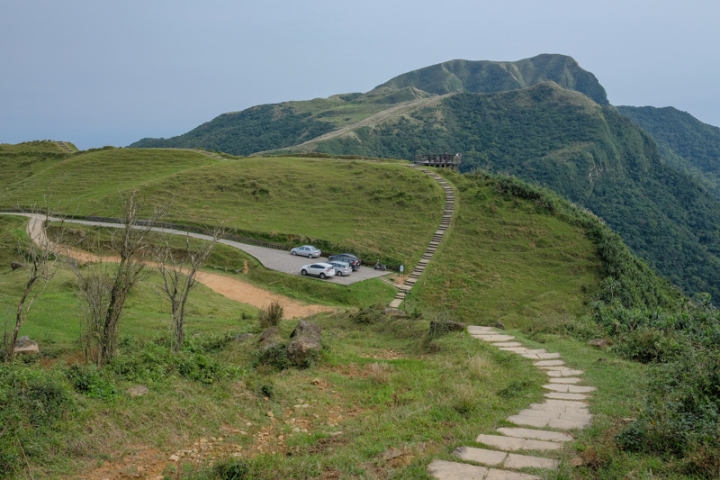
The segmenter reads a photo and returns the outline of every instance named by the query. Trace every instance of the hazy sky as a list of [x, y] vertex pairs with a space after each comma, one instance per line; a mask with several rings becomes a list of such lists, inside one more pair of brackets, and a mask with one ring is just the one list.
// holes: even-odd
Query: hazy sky
[[350, 2], [323, 0], [284, 1], [84, 0], [0, 0], [0, 144], [37, 139], [68, 140], [82, 149], [107, 145], [123, 146], [144, 137], [167, 137], [181, 134], [225, 112], [241, 110], [258, 104], [323, 97], [338, 93], [365, 92], [401, 73], [453, 59], [486, 60], [516, 60], [544, 53], [561, 53], [574, 57], [582, 67], [594, 73], [606, 89], [612, 105], [674, 106], [714, 125], [720, 125], [720, 1], [550, 0], [483, 1], [369, 0]]

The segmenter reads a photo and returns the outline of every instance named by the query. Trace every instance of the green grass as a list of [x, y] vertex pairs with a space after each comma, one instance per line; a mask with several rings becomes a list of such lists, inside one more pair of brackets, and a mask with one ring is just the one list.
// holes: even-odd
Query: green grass
[[527, 327], [553, 316], [574, 316], [580, 314], [600, 279], [600, 263], [593, 245], [580, 228], [571, 226], [553, 215], [539, 211], [535, 203], [498, 194], [492, 187], [470, 177], [448, 174], [448, 179], [457, 187], [456, 214], [452, 227], [407, 301], [408, 307], [416, 306], [427, 309], [448, 311], [460, 320], [474, 324], [489, 325], [499, 321], [510, 327]]
[[[191, 225], [223, 225], [229, 230], [282, 242], [318, 240], [341, 249], [408, 265], [417, 260], [440, 220], [443, 197], [440, 187], [424, 174], [400, 165], [358, 161], [297, 158], [261, 158], [221, 161], [190, 151], [152, 149], [109, 149], [85, 153], [19, 173], [3, 186], [0, 196], [0, 206], [9, 208], [42, 204], [46, 198], [51, 207], [60, 213], [78, 215], [119, 216], [119, 192], [138, 191], [146, 206], [145, 216], [152, 207], [172, 201], [172, 209], [166, 220]], [[2, 162], [12, 165], [15, 159], [0, 156]]]

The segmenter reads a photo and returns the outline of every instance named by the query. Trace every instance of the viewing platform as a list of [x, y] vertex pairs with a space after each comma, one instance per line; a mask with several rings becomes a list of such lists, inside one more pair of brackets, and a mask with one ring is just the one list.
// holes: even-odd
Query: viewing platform
[[444, 153], [446, 154], [432, 155], [415, 155], [414, 164], [429, 167], [449, 168], [455, 171], [457, 171], [462, 160], [462, 153], [450, 154]]

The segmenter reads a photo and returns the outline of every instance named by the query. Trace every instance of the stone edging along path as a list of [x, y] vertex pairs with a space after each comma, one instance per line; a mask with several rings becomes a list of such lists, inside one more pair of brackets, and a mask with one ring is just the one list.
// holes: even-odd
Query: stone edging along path
[[[450, 225], [454, 211], [455, 197], [453, 188], [444, 178], [428, 169], [422, 168], [420, 170], [427, 174], [440, 184], [445, 193], [445, 206], [441, 222], [438, 228], [434, 234], [427, 248], [418, 263], [410, 274], [404, 285], [397, 285], [390, 283], [398, 289], [396, 297], [390, 302], [389, 307], [394, 308], [398, 308], [402, 303], [409, 292], [419, 279], [436, 251], [439, 244]], [[414, 165], [408, 165], [412, 168], [418, 168]]]
[[[438, 480], [542, 480], [540, 476], [514, 471], [520, 469], [538, 469], [557, 470], [560, 461], [552, 454], [562, 449], [564, 443], [574, 439], [567, 431], [582, 429], [591, 423], [592, 416], [588, 411], [586, 401], [595, 388], [590, 386], [581, 386], [583, 371], [573, 369], [565, 365], [559, 353], [550, 353], [542, 349], [528, 349], [509, 335], [504, 334], [490, 327], [469, 326], [468, 331], [473, 337], [490, 343], [501, 350], [514, 353], [535, 361], [533, 365], [545, 371], [550, 382], [542, 387], [550, 391], [545, 394], [546, 400], [542, 403], [535, 403], [515, 415], [508, 417], [507, 421], [518, 426], [510, 428], [497, 428], [497, 434], [480, 434], [474, 441], [490, 448], [467, 446], [456, 448], [453, 453], [458, 459], [458, 463], [435, 459], [428, 467], [429, 473]], [[513, 453], [520, 451], [538, 452], [544, 456], [535, 456]]]

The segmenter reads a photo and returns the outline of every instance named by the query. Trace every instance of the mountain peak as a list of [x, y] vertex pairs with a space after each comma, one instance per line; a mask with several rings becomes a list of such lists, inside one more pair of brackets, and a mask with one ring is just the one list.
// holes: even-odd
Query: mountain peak
[[372, 90], [368, 95], [378, 95], [392, 91], [412, 87], [433, 94], [440, 95], [463, 92], [468, 93], [490, 93], [525, 88], [542, 82], [551, 81], [563, 88], [580, 92], [602, 105], [609, 104], [605, 90], [592, 73], [581, 68], [576, 60], [569, 56], [557, 54], [541, 54], [531, 58], [508, 62], [502, 61], [476, 61], [456, 59], [409, 72], [396, 77]]

